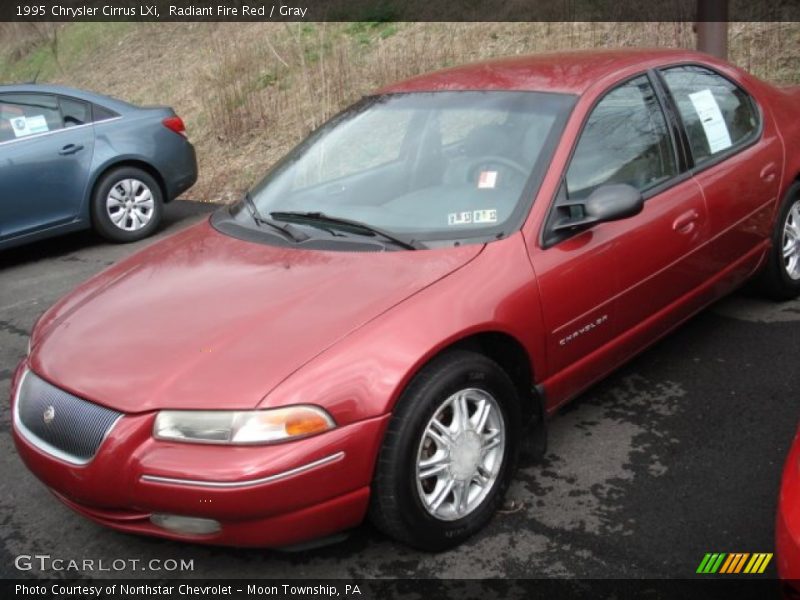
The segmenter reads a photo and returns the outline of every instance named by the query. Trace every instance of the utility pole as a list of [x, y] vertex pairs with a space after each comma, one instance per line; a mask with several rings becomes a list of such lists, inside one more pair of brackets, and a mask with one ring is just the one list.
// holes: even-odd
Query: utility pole
[[722, 59], [727, 59], [728, 43], [728, 0], [697, 0], [697, 20], [695, 26], [697, 41], [697, 50], [710, 54]]

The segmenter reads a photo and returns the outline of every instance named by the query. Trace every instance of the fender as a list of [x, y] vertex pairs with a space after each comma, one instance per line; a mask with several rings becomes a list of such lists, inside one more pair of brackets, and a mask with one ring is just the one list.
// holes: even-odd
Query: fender
[[[91, 202], [97, 183], [101, 177], [111, 169], [119, 165], [135, 163], [144, 166], [156, 176], [155, 178], [161, 187], [166, 201], [166, 191], [164, 187], [164, 176], [152, 163], [149, 159], [140, 154], [113, 154], [109, 152], [102, 162], [92, 168], [92, 174], [87, 184], [84, 198], [81, 206], [80, 213], [82, 219], [90, 220], [91, 206]], [[100, 142], [99, 137], [96, 141], [95, 157], [99, 156], [97, 146]]]
[[[259, 407], [271, 407], [300, 403], [318, 404], [329, 411], [340, 426], [391, 412], [398, 398], [412, 377], [433, 357], [452, 345], [475, 334], [493, 332], [505, 334], [520, 343], [530, 357], [532, 373], [536, 373], [534, 365], [544, 361], [544, 336], [538, 335], [543, 329], [538, 291], [521, 234], [517, 233], [509, 238], [492, 243], [469, 264], [408, 299], [368, 324], [351, 334], [298, 370], [265, 396]], [[409, 315], [414, 315], [414, 321], [409, 323]]]

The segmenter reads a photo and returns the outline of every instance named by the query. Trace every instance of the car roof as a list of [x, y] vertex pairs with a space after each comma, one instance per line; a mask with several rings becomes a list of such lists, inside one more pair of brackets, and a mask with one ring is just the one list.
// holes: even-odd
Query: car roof
[[711, 65], [720, 64], [708, 55], [688, 50], [652, 49], [625, 49], [611, 50], [584, 50], [509, 57], [458, 66], [414, 77], [382, 88], [378, 93], [397, 93], [419, 91], [473, 90], [509, 90], [555, 92], [575, 94], [582, 94], [595, 83], [626, 71], [644, 70], [666, 64], [684, 62], [700, 62]]
[[0, 84], [0, 94], [5, 93], [36, 93], [53, 94], [73, 97], [90, 102], [95, 103], [118, 112], [126, 112], [137, 109], [137, 107], [129, 103], [101, 94], [60, 85], [50, 84], [27, 83], [25, 84]]

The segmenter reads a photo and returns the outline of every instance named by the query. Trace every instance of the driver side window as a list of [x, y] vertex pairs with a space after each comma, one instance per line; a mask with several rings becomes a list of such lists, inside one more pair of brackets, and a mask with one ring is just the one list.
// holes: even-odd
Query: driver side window
[[653, 187], [677, 174], [677, 165], [665, 118], [650, 82], [646, 76], [640, 76], [612, 90], [597, 104], [586, 123], [570, 163], [566, 178], [568, 199], [585, 199], [595, 188], [607, 184], [628, 184], [641, 191]]

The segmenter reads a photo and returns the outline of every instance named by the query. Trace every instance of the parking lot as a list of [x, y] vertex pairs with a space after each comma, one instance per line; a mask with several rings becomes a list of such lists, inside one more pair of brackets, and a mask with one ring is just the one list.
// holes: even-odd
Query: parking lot
[[[88, 576], [175, 577], [373, 577], [522, 578], [526, 577], [637, 578], [690, 578], [706, 552], [772, 552], [773, 524], [782, 464], [797, 423], [799, 411], [800, 303], [774, 304], [740, 293], [710, 308], [577, 400], [550, 423], [550, 447], [543, 463], [523, 465], [510, 492], [510, 503], [480, 535], [453, 551], [428, 556], [395, 544], [365, 524], [339, 544], [297, 553], [204, 547], [120, 534], [91, 523], [61, 506], [23, 466], [12, 445], [7, 397], [11, 373], [26, 349], [28, 333], [38, 315], [74, 285], [153, 240], [127, 246], [108, 245], [86, 232], [0, 253], [0, 395], [4, 399], [0, 420], [0, 538], [0, 572], [3, 577], [20, 576], [13, 563], [18, 554], [44, 554], [67, 559], [193, 559], [195, 572], [158, 573], [133, 570], [121, 573], [84, 573]], [[180, 201], [167, 208], [164, 236], [201, 218], [211, 206]], [[767, 572], [774, 577], [774, 561]]]

